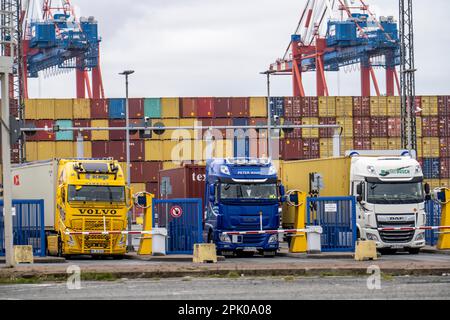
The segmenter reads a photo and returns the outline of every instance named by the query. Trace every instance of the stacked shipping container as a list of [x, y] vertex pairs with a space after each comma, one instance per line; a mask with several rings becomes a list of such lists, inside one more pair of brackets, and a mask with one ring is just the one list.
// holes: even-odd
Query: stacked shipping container
[[[251, 125], [266, 125], [268, 109], [279, 117], [279, 124], [337, 124], [343, 127], [341, 150], [356, 149], [368, 150], [399, 149], [401, 145], [400, 99], [396, 97], [275, 97], [271, 99], [269, 109], [265, 97], [233, 98], [194, 97], [190, 98], [164, 98], [130, 99], [130, 116], [132, 124], [140, 124], [145, 117], [151, 118], [153, 124], [160, 123], [167, 127], [190, 126], [197, 124], [206, 126]], [[173, 132], [169, 131], [142, 140], [137, 132], [131, 132], [131, 160], [130, 177], [136, 188], [157, 191], [159, 169], [168, 169], [178, 166], [171, 160], [203, 162], [208, 156], [227, 156], [240, 155], [267, 156], [267, 142], [255, 136], [248, 137], [242, 132], [227, 135], [223, 129], [213, 133], [223, 137], [223, 142], [214, 141], [208, 146], [200, 140], [204, 132], [189, 130], [176, 133], [174, 138], [181, 141], [171, 141]], [[82, 99], [40, 99], [25, 101], [25, 120], [39, 128], [68, 127], [125, 127], [125, 99], [94, 100]], [[433, 186], [450, 185], [450, 96], [428, 97], [417, 97], [416, 104], [421, 110], [417, 115], [418, 137], [418, 157], [423, 164], [426, 178], [430, 180]], [[279, 147], [280, 159], [287, 160], [307, 159], [332, 156], [332, 129], [296, 129], [289, 132], [281, 132]], [[27, 137], [26, 156], [28, 161], [65, 157], [75, 157], [77, 133], [47, 131]], [[125, 131], [81, 131], [84, 141], [84, 153], [86, 157], [112, 157], [125, 163]], [[243, 146], [242, 154], [237, 154], [237, 145]], [[265, 137], [264, 130], [259, 131]]]

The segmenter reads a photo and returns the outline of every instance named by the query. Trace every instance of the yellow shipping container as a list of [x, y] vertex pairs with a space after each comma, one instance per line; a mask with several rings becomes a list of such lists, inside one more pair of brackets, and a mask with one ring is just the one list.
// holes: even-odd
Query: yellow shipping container
[[[192, 127], [196, 126], [196, 122], [199, 126], [201, 124], [198, 120], [191, 118], [182, 118], [184, 119], [179, 119], [179, 126], [182, 127]], [[189, 139], [195, 139], [195, 134], [194, 130], [187, 130], [188, 132], [189, 134]], [[198, 130], [198, 131], [201, 136], [201, 130]], [[186, 129], [184, 129], [185, 131], [186, 131]]]
[[36, 113], [36, 119], [39, 120], [50, 120], [55, 119], [55, 100], [53, 99], [38, 99], [35, 101]]
[[336, 97], [336, 116], [339, 117], [352, 117], [353, 115], [353, 97]]
[[[187, 160], [202, 161], [206, 160], [205, 155], [206, 142], [202, 140], [194, 140], [190, 141], [182, 141], [187, 143], [191, 148], [191, 154], [187, 156], [184, 152], [180, 152], [180, 158]], [[185, 149], [183, 150], [187, 150], [189, 149]], [[213, 146], [214, 148], [214, 143]]]
[[388, 139], [386, 138], [372, 138], [371, 142], [372, 144], [372, 150], [387, 150], [388, 148]]
[[26, 121], [27, 120], [36, 120], [37, 118], [36, 104], [36, 100], [34, 99], [26, 99], [24, 103], [25, 103], [24, 116]]
[[146, 184], [144, 183], [133, 183], [132, 182], [131, 187], [133, 194], [135, 194], [137, 193], [146, 191]]
[[346, 151], [354, 150], [354, 139], [352, 138], [342, 138], [341, 141], [341, 156], [344, 156]]
[[445, 183], [442, 182], [444, 181], [437, 179], [429, 179], [425, 181], [425, 182], [429, 184], [431, 189], [432, 190], [436, 188], [443, 187]]
[[[174, 130], [165, 130], [164, 134], [160, 136], [153, 134], [152, 137], [155, 136], [156, 139], [168, 140], [172, 140], [172, 135], [176, 134], [177, 139], [180, 134], [185, 138], [188, 138], [188, 133], [179, 131], [175, 132]], [[157, 122], [161, 122], [164, 126], [165, 127], [179, 127], [180, 123], [179, 119], [164, 119], [160, 121], [155, 121], [155, 123]], [[186, 137], [183, 136], [187, 135], [186, 136]]]
[[[95, 141], [108, 141], [109, 139], [109, 131], [92, 131], [92, 140]], [[95, 128], [104, 127], [109, 127], [109, 121], [107, 120], [92, 120], [91, 122], [91, 126]]]
[[322, 117], [336, 117], [336, 97], [319, 97], [319, 116]]
[[418, 138], [417, 141], [417, 156], [418, 158], [422, 158], [423, 156], [423, 142], [422, 138]]
[[320, 141], [320, 158], [328, 158], [333, 156], [333, 145], [332, 143], [333, 139], [329, 138], [321, 138]]
[[73, 118], [76, 119], [91, 119], [90, 99], [74, 99], [73, 102]]
[[145, 141], [145, 160], [148, 161], [163, 161], [163, 142], [158, 140], [147, 140], [149, 141]]
[[41, 161], [43, 160], [47, 160], [54, 159], [56, 156], [56, 143], [54, 142], [37, 142], [37, 160]]
[[416, 127], [417, 137], [421, 137], [423, 136], [422, 131], [422, 118], [420, 117], [416, 117]]
[[162, 170], [167, 170], [176, 168], [180, 168], [181, 166], [181, 165], [174, 163], [171, 161], [164, 161], [166, 162], [162, 162]]
[[28, 162], [37, 161], [38, 159], [38, 149], [37, 142], [26, 142], [25, 147], [25, 151], [26, 161]]
[[216, 141], [213, 141], [211, 147], [205, 140], [204, 143], [204, 148], [203, 146], [204, 152], [204, 160], [211, 158], [226, 158], [233, 157], [233, 140], [215, 140]]
[[345, 117], [341, 117], [336, 119], [336, 123], [342, 127], [343, 128], [342, 135], [344, 137], [348, 138], [352, 138], [354, 133], [353, 132], [353, 118], [349, 117], [343, 118]]
[[437, 116], [438, 114], [438, 97], [436, 96], [423, 96], [421, 99], [422, 116]]
[[388, 110], [387, 97], [372, 97], [370, 100], [371, 116], [388, 116]]
[[388, 141], [389, 150], [398, 150], [402, 149], [402, 142], [401, 138], [389, 138]]
[[128, 173], [127, 167], [127, 163], [125, 162], [119, 162], [120, 167], [121, 165], [122, 171], [124, 172], [124, 176], [126, 182], [127, 181]]
[[401, 115], [401, 101], [400, 97], [387, 97], [387, 103], [388, 115], [392, 117], [400, 117]]
[[422, 138], [422, 147], [423, 157], [426, 158], [438, 158], [440, 155], [440, 143], [439, 138], [432, 138], [428, 137], [426, 138]]
[[192, 152], [192, 147], [190, 141], [178, 141], [166, 140], [162, 142], [162, 161], [170, 161], [179, 162], [184, 161], [192, 156], [188, 154]]
[[[302, 137], [305, 138], [319, 138], [319, 129], [317, 128], [312, 129], [310, 128], [305, 128], [303, 129], [302, 130]], [[319, 119], [315, 117], [313, 118], [303, 118], [302, 120], [302, 124], [305, 125], [318, 125], [319, 123]]]
[[[301, 161], [283, 161], [282, 182], [287, 190], [300, 190], [304, 192], [309, 192], [309, 173], [317, 173], [321, 174], [323, 178], [324, 188], [321, 192], [321, 196], [348, 196], [350, 188], [350, 172], [351, 158], [340, 158], [320, 159]], [[283, 207], [283, 215], [282, 220], [284, 228], [288, 228], [293, 227], [295, 219], [296, 208], [285, 205]]]
[[263, 97], [251, 97], [250, 100], [250, 117], [267, 117], [267, 98]]
[[174, 118], [176, 119], [180, 117], [179, 106], [179, 98], [161, 98], [161, 116], [163, 119], [167, 119]]
[[59, 159], [68, 158], [74, 158], [76, 154], [76, 149], [74, 149], [74, 144], [73, 142], [63, 141], [59, 141], [55, 143], [55, 157]]
[[[91, 141], [85, 141], [83, 142], [84, 154], [84, 158], [92, 158], [92, 145]], [[78, 147], [78, 143], [76, 142], [74, 142], [73, 149], [74, 153], [73, 157], [77, 157], [78, 155], [77, 149]]]
[[73, 99], [55, 99], [54, 105], [55, 115], [55, 119], [60, 120], [73, 119]]

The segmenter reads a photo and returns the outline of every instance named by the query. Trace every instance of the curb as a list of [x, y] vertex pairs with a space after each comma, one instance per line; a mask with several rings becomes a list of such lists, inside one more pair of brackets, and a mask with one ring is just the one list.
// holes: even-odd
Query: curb
[[[141, 256], [134, 254], [126, 254], [124, 259], [135, 260], [143, 261], [156, 262], [188, 262], [192, 263], [193, 259], [193, 256], [183, 256], [172, 256], [168, 255], [164, 256], [147, 256], [145, 255]], [[217, 256], [217, 261], [220, 262], [226, 261], [224, 256]]]
[[[60, 264], [65, 263], [68, 261], [64, 258], [60, 257], [34, 257], [33, 260], [34, 264]], [[1, 259], [0, 257], [0, 264], [4, 264], [6, 263], [6, 259], [2, 257]]]

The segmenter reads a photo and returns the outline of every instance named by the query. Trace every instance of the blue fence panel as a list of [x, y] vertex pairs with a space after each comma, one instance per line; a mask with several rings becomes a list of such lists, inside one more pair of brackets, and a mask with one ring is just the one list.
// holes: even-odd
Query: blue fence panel
[[[427, 201], [425, 207], [427, 219], [427, 226], [440, 226], [441, 220], [441, 205], [437, 203], [434, 201]], [[426, 238], [426, 244], [432, 246], [438, 245], [437, 244], [439, 235], [437, 230], [426, 230], [425, 234]]]
[[166, 249], [168, 254], [193, 254], [194, 244], [203, 242], [202, 235], [202, 199], [179, 199], [161, 200], [155, 199], [153, 202], [153, 223], [154, 227], [167, 228], [168, 234]]
[[[40, 256], [42, 257], [46, 255], [45, 223], [44, 220], [44, 200], [13, 200], [13, 206], [15, 209], [15, 214], [13, 217], [13, 241], [14, 245], [31, 245], [33, 248], [33, 252], [35, 256]], [[5, 256], [4, 224], [3, 209], [3, 200], [0, 200], [1, 213], [0, 216], [0, 256]]]
[[307, 224], [312, 225], [321, 226], [323, 230], [321, 238], [322, 252], [354, 252], [357, 234], [356, 219], [356, 199], [353, 197], [320, 197], [318, 198], [307, 198]]

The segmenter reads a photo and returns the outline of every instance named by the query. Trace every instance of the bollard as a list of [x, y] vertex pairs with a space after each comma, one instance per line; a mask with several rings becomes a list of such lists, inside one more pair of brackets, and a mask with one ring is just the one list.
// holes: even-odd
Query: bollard
[[[295, 208], [297, 209], [295, 220], [295, 224], [294, 228], [298, 230], [301, 229], [305, 229], [306, 223], [305, 224], [306, 212], [307, 194], [303, 192], [297, 192], [298, 196], [298, 201], [299, 205]], [[296, 232], [292, 237], [290, 248], [290, 253], [307, 253], [307, 241], [305, 232]]]
[[[450, 189], [445, 188], [441, 190], [443, 198], [441, 201], [442, 205], [441, 226], [449, 226], [450, 224]], [[444, 230], [444, 231], [440, 233], [438, 241], [437, 248], [439, 250], [446, 250], [450, 249], [450, 231], [448, 230]]]
[[[151, 231], [153, 226], [153, 211], [152, 213], [153, 201], [154, 195], [145, 192], [145, 202], [146, 202], [145, 206], [141, 206], [145, 209], [144, 212], [143, 231]], [[145, 234], [141, 237], [138, 251], [138, 255], [152, 255], [152, 234]]]

